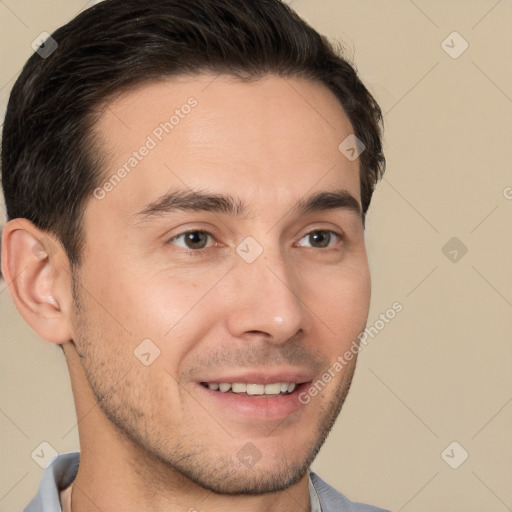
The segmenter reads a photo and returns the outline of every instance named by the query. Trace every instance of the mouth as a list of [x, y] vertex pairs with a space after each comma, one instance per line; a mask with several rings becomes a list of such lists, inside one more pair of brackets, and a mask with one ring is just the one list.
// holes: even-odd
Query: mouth
[[298, 419], [301, 412], [305, 410], [305, 404], [299, 400], [300, 393], [307, 389], [311, 382], [297, 382], [277, 381], [264, 384], [249, 382], [201, 382], [197, 383], [198, 394], [204, 397], [204, 403], [215, 409], [217, 415], [238, 422], [246, 422], [280, 420], [289, 417], [295, 412], [294, 418]]
[[222, 393], [233, 393], [252, 397], [265, 396], [274, 397], [292, 394], [300, 383], [298, 384], [294, 382], [278, 382], [263, 384], [255, 383], [233, 382], [235, 383], [221, 382], [212, 382], [210, 383], [204, 382], [199, 383], [204, 387], [210, 390]]

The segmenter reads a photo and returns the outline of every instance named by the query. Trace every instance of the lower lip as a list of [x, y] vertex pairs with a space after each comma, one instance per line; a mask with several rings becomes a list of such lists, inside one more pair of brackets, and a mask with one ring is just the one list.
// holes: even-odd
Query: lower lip
[[273, 396], [271, 395], [263, 395], [249, 396], [245, 394], [240, 394], [232, 392], [224, 392], [212, 390], [198, 383], [199, 392], [205, 395], [209, 401], [218, 404], [219, 408], [222, 412], [226, 411], [233, 412], [237, 415], [259, 420], [276, 420], [283, 419], [304, 406], [298, 399], [299, 394], [308, 387], [308, 383], [304, 383], [297, 385], [294, 391], [289, 394]]

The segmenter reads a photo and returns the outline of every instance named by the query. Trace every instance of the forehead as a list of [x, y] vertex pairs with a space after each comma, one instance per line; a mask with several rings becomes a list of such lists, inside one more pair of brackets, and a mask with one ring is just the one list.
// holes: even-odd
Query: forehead
[[263, 212], [272, 204], [291, 204], [312, 189], [324, 190], [346, 188], [359, 200], [359, 162], [346, 159], [337, 147], [352, 131], [351, 124], [335, 96], [324, 85], [303, 79], [268, 76], [246, 83], [232, 76], [202, 74], [194, 76], [182, 76], [146, 84], [121, 95], [108, 104], [95, 128], [99, 134], [106, 163], [101, 200], [92, 199], [88, 207], [126, 219], [136, 211], [168, 190], [175, 188], [199, 189], [245, 197], [248, 205], [259, 204]]

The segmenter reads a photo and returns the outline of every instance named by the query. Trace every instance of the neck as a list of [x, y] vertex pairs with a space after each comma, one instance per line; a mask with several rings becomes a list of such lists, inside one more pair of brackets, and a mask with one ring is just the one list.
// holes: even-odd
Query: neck
[[103, 449], [98, 453], [90, 449], [82, 451], [78, 473], [73, 485], [71, 497], [71, 512], [88, 512], [92, 510], [100, 510], [104, 512], [116, 512], [120, 510], [124, 512], [203, 512], [236, 511], [253, 512], [294, 511], [298, 510], [309, 512], [310, 504], [307, 473], [298, 483], [283, 491], [261, 495], [224, 495], [215, 493], [199, 486], [172, 468], [165, 467], [162, 463], [141, 458], [133, 459], [115, 453], [107, 444], [103, 444]]

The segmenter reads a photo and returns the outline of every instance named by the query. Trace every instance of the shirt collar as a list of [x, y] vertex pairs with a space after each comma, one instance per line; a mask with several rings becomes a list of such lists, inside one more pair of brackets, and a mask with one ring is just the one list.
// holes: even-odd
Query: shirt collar
[[27, 506], [23, 512], [61, 512], [60, 490], [64, 489], [70, 485], [75, 478], [77, 473], [80, 457], [79, 452], [74, 452], [59, 455], [52, 459], [49, 464], [43, 472], [37, 494]]
[[310, 508], [311, 512], [322, 512], [320, 502], [316, 490], [312, 481], [311, 477], [308, 471], [308, 483], [310, 502]]

